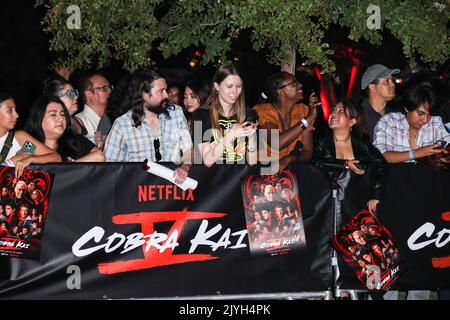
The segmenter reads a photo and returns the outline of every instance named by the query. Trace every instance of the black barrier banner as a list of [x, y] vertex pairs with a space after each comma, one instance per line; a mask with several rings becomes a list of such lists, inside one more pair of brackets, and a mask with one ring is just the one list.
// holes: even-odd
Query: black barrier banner
[[[384, 193], [384, 199], [378, 206], [377, 216], [385, 227], [389, 230], [398, 246], [399, 251], [405, 259], [409, 269], [390, 289], [411, 290], [450, 288], [450, 265], [449, 261], [450, 251], [449, 215], [445, 212], [450, 212], [450, 174], [419, 163], [420, 164], [406, 164], [390, 165], [388, 177]], [[365, 208], [370, 194], [370, 180], [368, 175], [352, 175], [342, 202], [341, 218], [343, 223], [349, 222], [356, 213]], [[358, 281], [351, 269], [341, 261], [340, 266], [340, 275], [337, 284], [341, 289], [366, 289]]]
[[419, 164], [396, 165], [391, 167], [390, 176], [386, 189], [386, 199], [380, 220], [389, 229], [399, 245], [399, 250], [406, 258], [408, 265], [408, 271], [396, 287], [406, 290], [443, 288], [450, 289], [450, 173], [438, 170], [419, 163]]
[[111, 164], [95, 165], [65, 164], [38, 167], [55, 175], [46, 228], [43, 236], [41, 256], [38, 261], [10, 258], [0, 258], [0, 297], [15, 299], [46, 298], [70, 299], [183, 297], [187, 296], [280, 293], [329, 290], [331, 282], [331, 248], [328, 243], [332, 225], [329, 214], [329, 189], [327, 179], [314, 177], [322, 174], [315, 167], [308, 165], [295, 168], [308, 246], [308, 250], [292, 251], [287, 255], [273, 256], [254, 256], [250, 254], [241, 189], [241, 178], [259, 173], [258, 168], [232, 165], [215, 166], [211, 169], [194, 165], [189, 175], [199, 181], [197, 189], [183, 191], [167, 181], [145, 172], [140, 164]]
[[[0, 257], [0, 299], [51, 299], [154, 298], [222, 295], [243, 295], [277, 293], [321, 292], [333, 289], [332, 250], [330, 243], [333, 233], [354, 217], [366, 204], [370, 187], [369, 175], [351, 176], [342, 201], [340, 220], [334, 216], [332, 184], [327, 173], [309, 164], [299, 164], [289, 169], [296, 177], [307, 246], [305, 250], [294, 250], [285, 255], [270, 256], [250, 254], [241, 184], [242, 178], [259, 174], [259, 168], [234, 165], [222, 165], [209, 168], [194, 165], [189, 174], [200, 183], [194, 191], [182, 191], [169, 182], [144, 172], [141, 164], [70, 164], [35, 166], [31, 168], [55, 174], [39, 260]], [[390, 166], [384, 201], [379, 205], [377, 217], [391, 233], [408, 265], [408, 271], [396, 284], [393, 289], [450, 289], [449, 246], [450, 175], [421, 164]], [[342, 263], [336, 287], [352, 289], [364, 289], [353, 272]], [[334, 221], [341, 221], [338, 227]]]

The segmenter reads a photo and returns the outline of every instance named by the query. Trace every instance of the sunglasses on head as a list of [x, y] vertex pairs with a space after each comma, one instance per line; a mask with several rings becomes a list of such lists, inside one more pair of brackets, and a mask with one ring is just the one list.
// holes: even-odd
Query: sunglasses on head
[[72, 100], [76, 97], [78, 97], [78, 90], [76, 89], [71, 89], [59, 95], [60, 98], [64, 98], [62, 97], [66, 96]]
[[155, 152], [155, 158], [157, 162], [161, 160], [162, 158], [162, 156], [159, 149], [160, 149], [160, 142], [158, 138], [157, 138], [153, 141]]

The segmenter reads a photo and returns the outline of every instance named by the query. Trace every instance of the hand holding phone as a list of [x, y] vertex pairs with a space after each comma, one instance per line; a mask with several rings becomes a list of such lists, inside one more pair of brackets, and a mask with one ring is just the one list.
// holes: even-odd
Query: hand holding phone
[[250, 122], [254, 124], [259, 120], [259, 116], [257, 112], [253, 110], [249, 110], [247, 113], [246, 117], [244, 121], [245, 122]]
[[432, 149], [439, 150], [443, 150], [447, 147], [448, 143], [447, 141], [443, 140], [438, 140], [440, 141], [436, 141], [435, 144], [439, 144], [440, 145]]

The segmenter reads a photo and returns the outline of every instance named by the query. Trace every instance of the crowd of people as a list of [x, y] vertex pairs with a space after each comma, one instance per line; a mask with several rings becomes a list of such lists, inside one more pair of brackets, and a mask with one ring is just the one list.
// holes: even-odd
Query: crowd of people
[[[105, 76], [96, 72], [84, 74], [76, 88], [66, 79], [56, 74], [44, 81], [41, 96], [31, 108], [24, 130], [14, 130], [18, 116], [14, 98], [6, 93], [0, 93], [0, 163], [15, 167], [16, 177], [20, 177], [25, 167], [32, 163], [67, 162], [140, 162], [147, 160], [173, 163], [177, 166], [174, 172], [175, 183], [182, 183], [186, 178], [193, 163], [201, 163], [208, 167], [217, 164], [255, 164], [269, 161], [276, 162], [275, 173], [298, 161], [311, 162], [328, 171], [333, 176], [370, 174], [372, 192], [366, 207], [374, 214], [382, 196], [387, 163], [413, 162], [426, 157], [448, 152], [450, 139], [450, 97], [437, 97], [430, 82], [422, 81], [409, 86], [395, 109], [388, 104], [396, 97], [394, 76], [401, 71], [378, 64], [368, 67], [362, 76], [361, 85], [365, 98], [361, 103], [348, 99], [341, 100], [331, 106], [327, 130], [319, 133], [314, 131], [321, 102], [314, 92], [304, 99], [303, 86], [294, 75], [286, 72], [276, 72], [268, 77], [264, 86], [260, 103], [250, 108], [246, 103], [242, 74], [234, 64], [219, 66], [210, 82], [193, 79], [183, 88], [168, 84], [165, 78], [154, 69], [139, 69], [121, 80], [113, 87]], [[298, 223], [296, 209], [286, 204], [273, 206], [255, 201], [251, 238], [259, 239], [270, 233], [285, 234], [296, 228]], [[30, 237], [40, 232], [39, 215], [32, 204], [22, 206], [2, 200], [2, 232], [14, 233], [19, 237]], [[14, 210], [30, 212], [25, 219], [12, 219], [5, 214]], [[254, 196], [267, 199], [266, 193], [277, 187], [267, 185], [262, 194]], [[443, 81], [449, 86], [448, 73]], [[284, 201], [281, 193], [277, 195], [280, 202]]]
[[77, 89], [67, 80], [56, 74], [43, 82], [41, 97], [31, 107], [24, 130], [14, 130], [18, 116], [13, 96], [0, 92], [0, 142], [2, 146], [1, 163], [16, 167], [17, 178], [28, 164], [65, 161], [88, 162], [140, 162], [146, 160], [176, 163], [175, 181], [180, 183], [185, 180], [193, 163], [201, 163], [208, 167], [218, 163], [245, 163], [250, 164], [276, 162], [275, 173], [297, 161], [311, 161], [334, 175], [344, 172], [361, 175], [367, 173], [373, 177], [373, 192], [366, 206], [374, 213], [381, 199], [386, 163], [412, 162], [425, 157], [445, 152], [442, 147], [450, 141], [449, 129], [443, 125], [449, 122], [450, 99], [438, 100], [429, 81], [421, 81], [407, 89], [398, 109], [392, 109], [388, 103], [395, 98], [395, 82], [393, 76], [401, 71], [378, 64], [368, 67], [362, 76], [361, 87], [366, 97], [360, 104], [348, 98], [333, 104], [328, 120], [329, 130], [317, 134], [314, 128], [320, 102], [313, 91], [304, 104], [303, 86], [294, 75], [284, 72], [276, 72], [268, 77], [263, 89], [261, 102], [251, 109], [246, 104], [242, 77], [237, 67], [231, 64], [219, 66], [211, 82], [193, 79], [187, 83], [184, 89], [174, 85], [169, 87], [164, 77], [152, 69], [139, 69], [121, 80], [115, 89], [105, 76], [95, 72], [87, 73], [81, 77]]
[[314, 128], [320, 103], [314, 92], [310, 94], [305, 105], [302, 86], [295, 76], [286, 72], [276, 72], [268, 77], [264, 86], [262, 101], [251, 109], [246, 105], [242, 75], [234, 64], [219, 66], [211, 82], [194, 79], [187, 83], [182, 97], [182, 88], [173, 85], [169, 87], [164, 77], [150, 69], [139, 69], [120, 81], [115, 89], [104, 75], [93, 72], [82, 75], [77, 89], [67, 80], [56, 74], [44, 81], [41, 95], [31, 108], [24, 130], [14, 130], [18, 116], [13, 96], [0, 92], [0, 142], [2, 146], [1, 163], [16, 167], [16, 177], [20, 176], [23, 168], [32, 163], [43, 163], [65, 161], [88, 162], [140, 162], [146, 160], [176, 163], [175, 181], [180, 183], [185, 180], [193, 163], [201, 163], [208, 167], [218, 163], [245, 163], [252, 165], [269, 161], [276, 162], [275, 173], [297, 161], [311, 161], [334, 175], [344, 172], [361, 175], [367, 173], [373, 177], [373, 193], [366, 206], [374, 213], [381, 198], [386, 163], [412, 162], [425, 157], [445, 152], [445, 144], [450, 142], [449, 128], [444, 126], [443, 117], [448, 125], [450, 99], [438, 100], [429, 81], [420, 81], [406, 90], [399, 108], [393, 110], [388, 103], [395, 98], [395, 84], [393, 76], [401, 71], [378, 64], [368, 67], [362, 76], [361, 88], [366, 94], [361, 104], [346, 98], [333, 105], [328, 119], [328, 130], [318, 135]]
[[[409, 88], [404, 95], [400, 108], [396, 110], [387, 104], [395, 98], [395, 85], [393, 75], [399, 73], [399, 69], [390, 69], [380, 64], [369, 66], [362, 77], [361, 88], [367, 95], [360, 104], [346, 98], [333, 105], [328, 120], [329, 130], [324, 134], [315, 134], [314, 127], [320, 102], [313, 91], [307, 99], [303, 96], [302, 84], [294, 76], [286, 72], [277, 72], [268, 77], [264, 86], [261, 102], [251, 108], [246, 105], [243, 80], [237, 67], [231, 64], [219, 66], [211, 82], [194, 79], [187, 83], [182, 97], [182, 88], [173, 85], [169, 87], [164, 77], [150, 69], [139, 69], [120, 81], [115, 89], [104, 75], [95, 72], [82, 75], [77, 89], [67, 80], [56, 74], [44, 81], [41, 96], [31, 108], [24, 130], [13, 130], [18, 116], [13, 97], [5, 93], [0, 93], [0, 141], [7, 149], [1, 159], [5, 164], [17, 167], [18, 175], [28, 164], [64, 161], [91, 162], [124, 162], [149, 160], [175, 163], [177, 179], [184, 180], [193, 163], [201, 163], [208, 167], [218, 163], [245, 163], [252, 165], [258, 162], [276, 161], [278, 171], [297, 161], [312, 161], [323, 167], [349, 169], [356, 174], [363, 174], [369, 169], [364, 163], [376, 162], [376, 179], [381, 184], [383, 162], [409, 162], [442, 152], [442, 141], [450, 141], [448, 130], [444, 125], [442, 117], [448, 122], [449, 100], [445, 101], [440, 117], [436, 116], [438, 101], [429, 83], [423, 82]], [[21, 149], [27, 140], [34, 146], [33, 152]], [[375, 195], [369, 209], [375, 210]]]

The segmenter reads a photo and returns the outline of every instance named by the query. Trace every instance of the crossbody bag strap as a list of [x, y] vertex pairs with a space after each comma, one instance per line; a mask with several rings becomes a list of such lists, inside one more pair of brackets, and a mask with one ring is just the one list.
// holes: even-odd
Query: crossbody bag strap
[[0, 162], [3, 162], [6, 158], [13, 143], [14, 135], [15, 134], [14, 130], [10, 130], [5, 141], [2, 149], [0, 155]]

